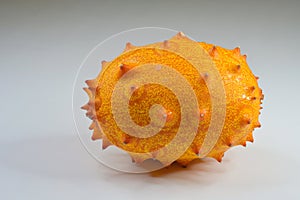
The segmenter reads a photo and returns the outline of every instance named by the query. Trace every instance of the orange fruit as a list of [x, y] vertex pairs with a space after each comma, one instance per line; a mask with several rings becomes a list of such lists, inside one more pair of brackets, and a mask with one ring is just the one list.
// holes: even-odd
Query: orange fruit
[[[180, 102], [172, 89], [156, 83], [149, 83], [137, 86], [133, 80], [140, 75], [146, 80], [147, 76], [134, 73], [125, 78], [125, 75], [142, 65], [149, 70], [159, 70], [166, 66], [173, 69], [183, 77], [190, 84], [198, 103], [198, 108], [188, 112], [188, 118], [197, 117], [199, 121], [196, 134], [183, 153], [173, 160], [184, 166], [195, 159], [199, 159], [199, 155], [212, 119], [212, 103], [209, 89], [205, 83], [212, 78], [209, 73], [199, 74], [191, 62], [179, 55], [167, 49], [180, 49], [188, 55], [195, 53], [193, 46], [183, 42], [189, 40], [183, 34], [179, 34], [167, 41], [138, 47], [128, 43], [123, 53], [110, 62], [102, 62], [102, 70], [96, 79], [86, 81], [88, 87], [84, 89], [89, 96], [89, 102], [81, 108], [87, 110], [86, 115], [93, 121], [90, 127], [93, 131], [92, 140], [102, 139], [103, 150], [109, 146], [114, 145], [128, 152], [131, 156], [134, 162], [140, 163], [147, 159], [154, 158], [162, 162], [165, 167], [172, 163], [165, 161], [169, 158], [175, 158], [172, 154], [182, 150], [176, 149], [157, 152], [162, 149], [174, 139], [178, 131], [183, 117]], [[219, 137], [205, 157], [211, 157], [220, 162], [226, 151], [233, 146], [240, 145], [246, 146], [246, 141], [253, 142], [253, 130], [260, 126], [259, 117], [263, 95], [257, 81], [257, 77], [253, 75], [246, 61], [246, 55], [240, 55], [240, 48], [229, 49], [202, 42], [196, 42], [213, 64], [220, 75], [225, 94], [225, 109], [224, 124]], [[151, 123], [155, 125], [164, 122], [162, 128], [155, 134], [148, 137], [138, 137], [130, 133], [136, 131], [130, 123], [125, 122], [127, 132], [119, 126], [112, 110], [113, 105], [121, 115], [120, 120], [126, 117], [128, 112], [132, 121], [138, 126], [145, 127]], [[128, 99], [128, 105], [124, 107], [122, 103], [111, 103], [116, 84], [121, 81], [125, 88], [119, 95], [119, 100]], [[165, 78], [172, 81], [176, 84], [177, 78], [171, 73], [165, 73]], [[192, 131], [186, 126], [183, 132], [182, 141]], [[152, 110], [153, 105], [159, 105], [163, 106]], [[182, 147], [183, 143], [177, 142], [175, 146]], [[152, 117], [148, 116], [153, 110]]]

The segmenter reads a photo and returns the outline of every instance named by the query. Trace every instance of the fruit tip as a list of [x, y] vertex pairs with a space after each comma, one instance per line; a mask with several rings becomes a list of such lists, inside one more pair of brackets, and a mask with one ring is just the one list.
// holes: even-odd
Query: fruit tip
[[187, 36], [182, 32], [180, 31], [178, 34], [178, 36], [183, 37]]
[[209, 54], [214, 57], [217, 57], [218, 55], [217, 47], [215, 45], [210, 49]]
[[86, 104], [82, 106], [81, 105], [81, 109], [85, 110], [89, 110], [89, 106], [90, 105]]

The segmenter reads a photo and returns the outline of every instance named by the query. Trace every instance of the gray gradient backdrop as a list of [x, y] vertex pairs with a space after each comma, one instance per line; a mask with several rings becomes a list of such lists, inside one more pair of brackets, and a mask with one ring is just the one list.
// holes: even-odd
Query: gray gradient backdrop
[[[190, 199], [299, 199], [300, 159], [299, 161], [300, 120], [299, 69], [300, 1], [163, 1], [37, 1], [6, 1], [0, 0], [0, 80], [2, 85], [0, 103], [1, 112], [0, 167], [0, 199], [134, 199], [181, 199], [185, 198]], [[77, 70], [88, 52], [97, 44], [111, 35], [124, 30], [144, 26], [159, 26], [183, 31], [197, 40], [209, 42], [229, 48], [241, 45], [242, 52], [248, 54], [248, 61], [254, 73], [260, 77], [259, 83], [265, 94], [264, 107], [261, 118], [262, 128], [254, 132], [255, 142], [246, 148], [237, 147], [226, 153], [223, 164], [210, 160], [194, 163], [186, 169], [174, 166], [153, 175], [145, 174], [139, 175], [118, 173], [99, 164], [86, 152], [80, 143], [75, 132], [72, 116], [71, 100], [72, 86]]]

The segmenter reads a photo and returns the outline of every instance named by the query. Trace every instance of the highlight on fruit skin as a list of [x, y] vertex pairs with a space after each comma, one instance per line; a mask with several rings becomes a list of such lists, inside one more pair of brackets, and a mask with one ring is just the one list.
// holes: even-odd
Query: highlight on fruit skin
[[[191, 85], [197, 98], [199, 104], [199, 108], [193, 112], [191, 112], [189, 117], [198, 117], [199, 122], [197, 134], [190, 145], [182, 155], [176, 159], [176, 162], [186, 167], [192, 160], [199, 159], [199, 154], [211, 121], [212, 113], [212, 108], [210, 94], [205, 81], [211, 79], [210, 74], [206, 73], [200, 75], [183, 59], [170, 54], [168, 51], [161, 51], [154, 48], [159, 44], [164, 49], [168, 50], [171, 40], [176, 45], [179, 40], [186, 37], [183, 33], [178, 33], [175, 38], [159, 43], [136, 47], [130, 43], [127, 43], [123, 52], [112, 61], [102, 61], [102, 69], [99, 75], [95, 79], [86, 81], [87, 87], [83, 88], [89, 97], [89, 102], [80, 108], [86, 110], [86, 116], [90, 118], [92, 122], [89, 129], [93, 131], [91, 138], [93, 140], [102, 140], [102, 149], [105, 149], [112, 145], [114, 145], [128, 152], [132, 156], [132, 161], [138, 164], [148, 159], [157, 159], [158, 157], [155, 150], [162, 148], [170, 142], [176, 134], [181, 118], [181, 112], [179, 103], [175, 95], [168, 88], [155, 84], [147, 84], [142, 87], [138, 87], [129, 80], [124, 84], [128, 84], [129, 90], [123, 92], [124, 98], [129, 98], [128, 110], [133, 121], [140, 126], [145, 126], [150, 123], [149, 110], [154, 104], [158, 104], [162, 105], [164, 109], [161, 113], [158, 109], [155, 119], [165, 121], [164, 127], [157, 134], [150, 137], [144, 138], [135, 137], [119, 128], [115, 122], [113, 114], [111, 110], [111, 99], [113, 90], [115, 85], [126, 73], [140, 65], [151, 63], [166, 65], [178, 71]], [[240, 48], [229, 49], [199, 41], [198, 45], [205, 50], [217, 69], [222, 79], [226, 96], [226, 114], [223, 128], [221, 134], [213, 148], [206, 156], [221, 162], [225, 152], [231, 147], [239, 145], [246, 147], [247, 142], [254, 142], [253, 133], [254, 129], [261, 127], [259, 120], [261, 106], [264, 96], [261, 89], [258, 85], [258, 77], [254, 76], [249, 67], [246, 60], [247, 56], [241, 54]], [[141, 157], [134, 153], [145, 153]], [[166, 164], [162, 161], [165, 166], [171, 163]], [[169, 155], [162, 155], [166, 157]]]

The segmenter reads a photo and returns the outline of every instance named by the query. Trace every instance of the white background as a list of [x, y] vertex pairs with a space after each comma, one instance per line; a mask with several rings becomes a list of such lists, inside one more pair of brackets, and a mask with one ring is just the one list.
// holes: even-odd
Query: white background
[[[0, 106], [1, 110], [0, 171], [0, 199], [163, 199], [283, 199], [300, 199], [298, 191], [300, 174], [299, 143], [299, 120], [299, 65], [300, 5], [299, 1], [181, 1], [123, 1], [117, 2], [97, 1], [0, 1], [0, 71], [1, 91]], [[241, 46], [242, 52], [248, 54], [248, 62], [254, 73], [260, 77], [259, 83], [265, 94], [265, 98], [261, 118], [262, 128], [254, 132], [255, 142], [246, 148], [236, 147], [227, 152], [221, 164], [209, 159], [192, 163], [188, 168], [184, 169], [175, 165], [152, 174], [126, 174], [113, 171], [99, 164], [87, 153], [79, 141], [73, 124], [71, 99], [73, 82], [78, 68], [89, 51], [97, 44], [111, 35], [127, 29], [144, 26], [158, 26], [183, 31], [197, 40], [216, 44], [228, 48]]]

